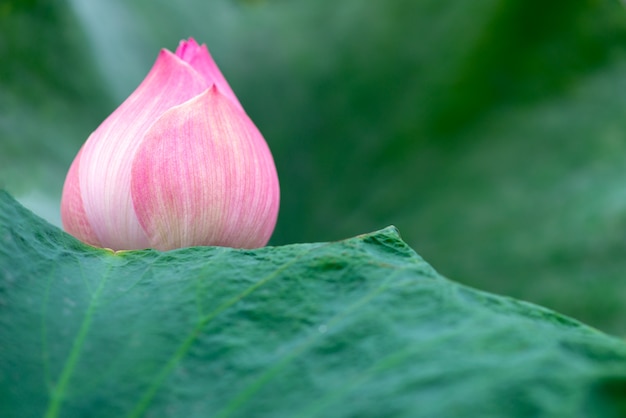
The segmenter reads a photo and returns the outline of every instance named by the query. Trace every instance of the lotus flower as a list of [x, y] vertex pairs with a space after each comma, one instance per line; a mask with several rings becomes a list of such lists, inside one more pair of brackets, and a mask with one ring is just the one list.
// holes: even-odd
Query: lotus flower
[[279, 203], [279, 184], [273, 159], [265, 140], [244, 110], [206, 48], [189, 39], [180, 43], [174, 54], [163, 48], [150, 72], [139, 86], [88, 138], [71, 165], [64, 186], [61, 207], [62, 222], [66, 231], [88, 244], [117, 250], [151, 248], [163, 250], [200, 245], [213, 245], [246, 248], [260, 247], [267, 243], [275, 227]]

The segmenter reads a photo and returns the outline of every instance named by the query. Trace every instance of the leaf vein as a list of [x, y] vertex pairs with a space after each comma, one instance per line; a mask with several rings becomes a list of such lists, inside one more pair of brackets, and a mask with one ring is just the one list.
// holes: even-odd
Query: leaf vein
[[72, 344], [71, 350], [65, 363], [58, 380], [50, 395], [50, 401], [46, 411], [45, 418], [55, 418], [59, 416], [60, 411], [67, 389], [70, 379], [74, 371], [89, 330], [97, 305], [98, 298], [103, 290], [111, 270], [111, 265], [108, 265], [96, 290], [92, 297], [78, 332]]
[[330, 244], [330, 242], [321, 246], [307, 249], [279, 267], [269, 274], [249, 287], [239, 294], [231, 298], [203, 317], [189, 335], [178, 348], [152, 381], [153, 383], [148, 387], [135, 406], [127, 416], [129, 418], [137, 418], [143, 415], [152, 400], [166, 379], [185, 356], [202, 331], [212, 320], [231, 307], [273, 279], [277, 277], [286, 269], [296, 263], [303, 257]]
[[[270, 380], [286, 367], [315, 343], [321, 339], [328, 336], [328, 332], [323, 334], [316, 332], [299, 345], [294, 348], [289, 355], [285, 356], [282, 360], [264, 372], [254, 381], [235, 395], [229, 403], [220, 411], [214, 416], [217, 418], [226, 418], [238, 409]], [[383, 283], [331, 318], [325, 323], [328, 329], [335, 325], [351, 313], [367, 305], [367, 303], [389, 288], [387, 284], [405, 269], [401, 269], [387, 276]]]

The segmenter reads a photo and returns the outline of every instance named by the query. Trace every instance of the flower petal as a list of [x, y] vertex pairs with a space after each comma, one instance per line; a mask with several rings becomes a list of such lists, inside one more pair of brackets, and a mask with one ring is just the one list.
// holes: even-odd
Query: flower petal
[[165, 111], [188, 100], [210, 87], [205, 80], [187, 64], [169, 51], [163, 49], [150, 72], [141, 84], [92, 134], [84, 145], [79, 168], [80, 190], [85, 212], [91, 226], [101, 245], [117, 250], [126, 249], [144, 248], [148, 246], [148, 240], [134, 213], [130, 190], [131, 160], [141, 144], [146, 132]]
[[95, 246], [102, 246], [99, 240], [90, 224], [85, 211], [81, 195], [79, 178], [80, 164], [82, 149], [81, 149], [71, 165], [64, 184], [62, 196], [61, 211], [61, 216], [63, 225], [66, 232], [78, 238], [82, 241]]
[[236, 106], [243, 110], [243, 108], [226, 80], [213, 59], [205, 44], [199, 45], [192, 37], [188, 41], [182, 40], [179, 45], [176, 51], [176, 55], [189, 64], [207, 80], [208, 85], [215, 84], [220, 92], [233, 102]]
[[212, 87], [199, 96], [167, 112], [155, 123], [138, 150], [132, 168], [132, 194], [137, 218], [150, 238], [150, 246], [161, 250], [197, 245], [215, 245], [245, 248], [252, 248], [265, 245], [273, 232], [277, 217], [279, 201], [279, 185], [274, 163], [267, 144], [256, 127], [244, 112], [223, 95], [218, 88]]

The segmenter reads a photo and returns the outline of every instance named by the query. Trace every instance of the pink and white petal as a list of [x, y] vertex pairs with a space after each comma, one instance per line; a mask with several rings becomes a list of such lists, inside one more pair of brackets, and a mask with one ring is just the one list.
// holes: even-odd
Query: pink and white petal
[[131, 185], [134, 205], [139, 221], [149, 237], [151, 246], [162, 250], [199, 245], [214, 245], [247, 248], [261, 247], [267, 243], [275, 227], [279, 203], [279, 184], [272, 156], [265, 141], [256, 127], [244, 112], [237, 107], [216, 88], [212, 87], [199, 96], [167, 112], [155, 123], [138, 150], [133, 164]]
[[79, 177], [78, 176], [82, 150], [81, 149], [72, 164], [66, 177], [63, 189], [61, 205], [61, 218], [65, 231], [82, 241], [91, 245], [98, 246], [102, 246], [90, 224], [83, 205], [81, 194]]
[[238, 107], [243, 110], [243, 108], [217, 65], [212, 57], [205, 44], [200, 45], [192, 38], [186, 41], [182, 39], [176, 51], [176, 55], [189, 64], [207, 80], [208, 85], [215, 84], [220, 92], [232, 101]]
[[84, 146], [80, 163], [80, 187], [84, 209], [90, 224], [101, 245], [116, 250], [146, 248], [149, 242], [134, 213], [130, 190], [131, 160], [141, 144], [145, 134], [155, 121], [167, 110], [188, 100], [204, 91], [209, 85], [198, 73], [172, 53], [166, 50], [162, 50], [152, 69], [140, 85], [90, 136]]

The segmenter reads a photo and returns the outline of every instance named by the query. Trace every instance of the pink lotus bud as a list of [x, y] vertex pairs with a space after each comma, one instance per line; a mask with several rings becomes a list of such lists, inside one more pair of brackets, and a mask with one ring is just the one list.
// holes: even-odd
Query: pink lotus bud
[[67, 232], [89, 244], [114, 250], [152, 248], [163, 250], [199, 245], [214, 245], [247, 248], [261, 247], [267, 243], [275, 227], [279, 203], [279, 184], [273, 159], [265, 140], [245, 112], [204, 45], [200, 46], [192, 38], [181, 42], [175, 54], [163, 49], [152, 69], [137, 89], [92, 133], [75, 158], [66, 178], [61, 205], [62, 222]]

